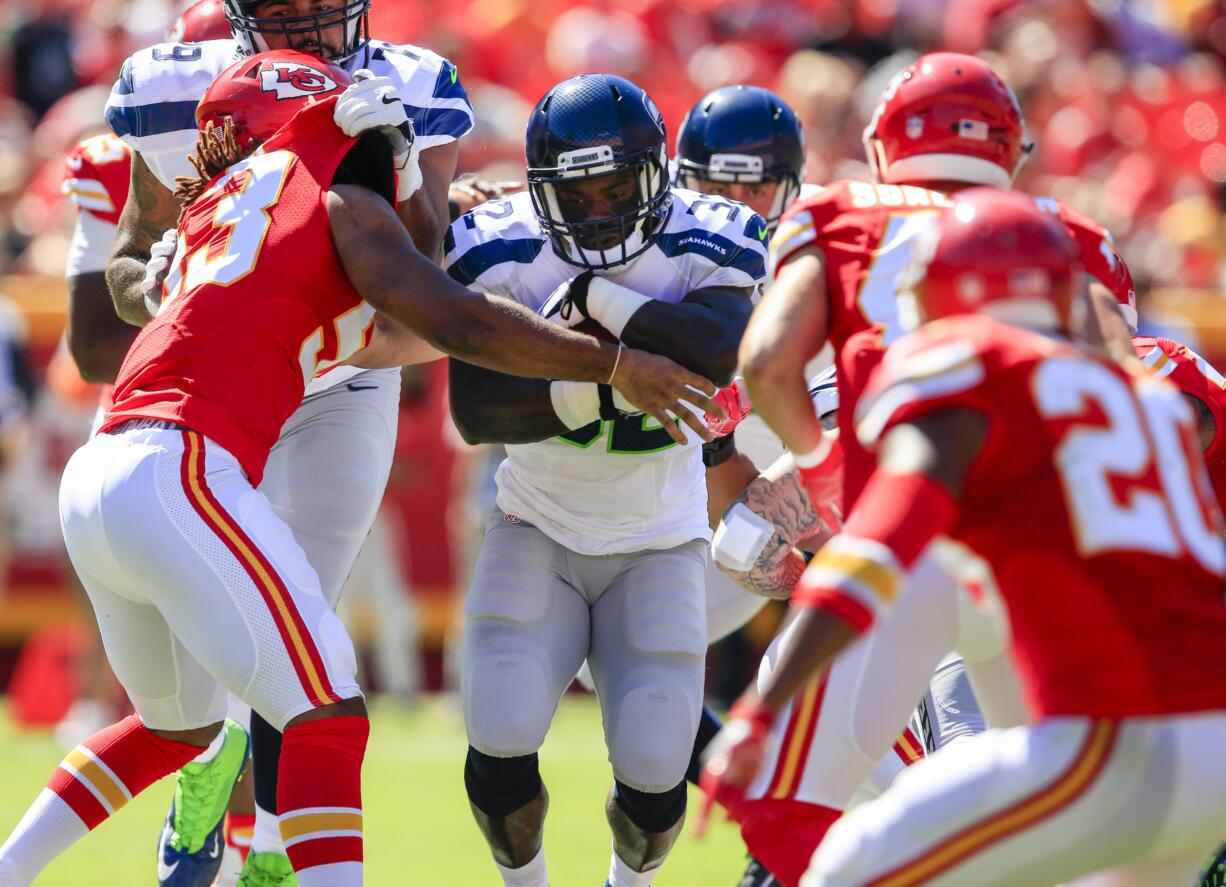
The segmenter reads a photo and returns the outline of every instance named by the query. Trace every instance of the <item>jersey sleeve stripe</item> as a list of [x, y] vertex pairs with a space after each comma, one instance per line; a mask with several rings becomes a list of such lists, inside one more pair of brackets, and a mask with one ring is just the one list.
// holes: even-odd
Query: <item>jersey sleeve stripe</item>
[[1154, 346], [1142, 359], [1142, 363], [1148, 367], [1153, 374], [1160, 378], [1164, 378], [1174, 372], [1178, 365], [1158, 346]]
[[127, 59], [123, 64], [120, 75], [116, 82], [112, 88], [112, 95], [130, 95], [134, 93], [132, 66], [131, 59]]
[[478, 244], [470, 248], [449, 265], [447, 272], [454, 280], [466, 286], [472, 286], [488, 269], [507, 262], [530, 264], [535, 260], [544, 245], [544, 239], [528, 238], [510, 240], [494, 240]]
[[973, 356], [967, 360], [939, 372], [920, 377], [909, 376], [890, 385], [878, 394], [866, 396], [857, 411], [856, 435], [863, 446], [870, 447], [874, 445], [892, 417], [902, 408], [919, 401], [936, 399], [965, 391], [980, 383], [985, 375], [984, 367], [977, 357]]
[[771, 275], [775, 274], [778, 268], [782, 264], [795, 252], [816, 240], [817, 234], [815, 223], [807, 211], [781, 223], [770, 243], [769, 251]]
[[673, 258], [689, 253], [700, 255], [717, 265], [738, 270], [757, 281], [765, 275], [765, 256], [753, 249], [739, 246], [729, 239], [710, 232], [684, 230], [660, 235], [657, 245], [666, 256]]
[[198, 103], [191, 101], [178, 101], [130, 107], [125, 107], [112, 103], [106, 108], [106, 121], [116, 136], [138, 138], [188, 130], [195, 131], [197, 127], [195, 113]]
[[[406, 114], [412, 119], [416, 134], [425, 137], [433, 137], [435, 143], [439, 143], [439, 136], [448, 139], [458, 139], [473, 129], [473, 118], [469, 111], [451, 107], [430, 107], [426, 108], [405, 104]], [[193, 105], [192, 127], [195, 126]]]
[[458, 70], [454, 64], [449, 61], [444, 60], [434, 85], [433, 94], [436, 99], [457, 99], [468, 102], [467, 94], [458, 76]]

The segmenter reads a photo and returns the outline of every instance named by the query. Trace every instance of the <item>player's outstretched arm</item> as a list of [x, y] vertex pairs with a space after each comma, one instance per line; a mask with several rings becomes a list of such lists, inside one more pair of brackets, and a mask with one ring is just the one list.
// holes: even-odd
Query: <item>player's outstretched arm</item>
[[104, 271], [94, 271], [68, 276], [68, 308], [65, 334], [69, 350], [83, 378], [89, 382], [100, 383], [113, 383], [138, 330], [119, 318], [109, 292]]
[[142, 326], [151, 319], [140, 285], [144, 278], [151, 247], [160, 240], [166, 230], [175, 227], [180, 207], [173, 194], [160, 183], [138, 153], [133, 153], [129, 195], [119, 220], [115, 246], [105, 275], [116, 314], [129, 325]]
[[681, 401], [722, 416], [724, 412], [710, 398], [716, 387], [708, 380], [664, 358], [633, 349], [620, 350], [598, 340], [551, 324], [514, 302], [465, 289], [415, 247], [388, 202], [369, 189], [355, 185], [333, 185], [325, 198], [337, 249], [350, 281], [369, 304], [440, 350], [475, 365], [516, 376], [612, 383], [634, 404], [670, 428], [670, 435], [685, 437], [668, 418], [670, 412], [681, 417], [698, 434], [706, 436], [702, 417], [681, 406]]
[[756, 413], [778, 434], [787, 448], [795, 454], [812, 453], [822, 441], [822, 427], [812, 408], [803, 367], [826, 343], [829, 332], [829, 314], [825, 286], [824, 258], [816, 246], [808, 246], [792, 255], [779, 271], [749, 321], [739, 352], [741, 372]]

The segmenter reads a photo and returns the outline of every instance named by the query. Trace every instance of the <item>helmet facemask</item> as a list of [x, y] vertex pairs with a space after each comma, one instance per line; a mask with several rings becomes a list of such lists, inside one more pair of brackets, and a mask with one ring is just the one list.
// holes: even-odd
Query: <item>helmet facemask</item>
[[[309, 52], [336, 64], [344, 66], [360, 53], [366, 53], [370, 40], [368, 20], [371, 0], [343, 0], [338, 8], [324, 12], [264, 19], [255, 15], [256, 9], [270, 0], [223, 0], [226, 16], [241, 53], [252, 55], [269, 50], [267, 35], [281, 36], [286, 47]], [[335, 52], [329, 52], [325, 33], [339, 27], [343, 29], [341, 47]], [[307, 41], [313, 41], [317, 49], [303, 49]]]
[[[656, 239], [652, 236], [661, 230], [670, 206], [665, 147], [645, 149], [616, 160], [611, 146], [599, 145], [560, 153], [555, 167], [529, 168], [527, 176], [531, 198], [543, 230], [554, 239], [558, 254], [569, 263], [594, 270], [610, 268], [626, 263], [646, 251]], [[559, 188], [580, 181], [601, 181], [627, 172], [635, 190], [625, 200], [627, 208], [598, 219], [575, 218], [582, 212], [568, 206], [564, 195], [559, 200]]]
[[798, 172], [784, 164], [767, 170], [762, 157], [748, 154], [715, 154], [711, 155], [709, 163], [703, 164], [686, 159], [679, 160], [677, 167], [677, 177], [682, 187], [701, 192], [711, 192], [710, 184], [753, 184], [774, 183], [776, 187], [769, 210], [762, 214], [769, 231], [773, 232], [783, 212], [799, 197], [804, 171]]

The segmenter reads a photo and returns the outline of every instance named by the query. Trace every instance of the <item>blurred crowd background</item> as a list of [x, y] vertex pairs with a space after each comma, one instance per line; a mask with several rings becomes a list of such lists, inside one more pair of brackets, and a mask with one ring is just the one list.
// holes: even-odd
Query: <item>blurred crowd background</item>
[[[1110, 228], [1137, 281], [1144, 327], [1172, 332], [1221, 366], [1226, 362], [1226, 226], [1226, 3], [1198, 0], [411, 0], [373, 0], [372, 33], [382, 39], [428, 46], [456, 62], [477, 114], [477, 128], [463, 141], [460, 169], [500, 180], [522, 178], [524, 128], [530, 107], [555, 81], [586, 70], [618, 72], [645, 87], [661, 108], [672, 135], [688, 107], [709, 89], [741, 81], [773, 88], [798, 111], [808, 138], [808, 182], [866, 176], [860, 135], [889, 77], [921, 51], [944, 49], [981, 53], [1017, 91], [1037, 148], [1018, 179], [1020, 188], [1061, 198]], [[62, 277], [73, 213], [60, 191], [64, 157], [79, 138], [102, 130], [105, 97], [126, 55], [163, 38], [184, 4], [176, 0], [0, 0], [0, 346], [0, 689], [9, 688], [11, 713], [28, 723], [55, 723], [79, 695], [108, 702], [112, 694], [63, 559], [55, 506], [61, 465], [85, 436], [97, 398], [60, 348], [65, 297]], [[447, 645], [491, 493], [490, 469], [499, 454], [465, 447], [448, 426], [444, 366], [405, 371], [398, 457], [380, 521], [345, 598], [348, 620], [363, 644], [370, 683], [409, 705], [418, 691], [448, 683]], [[734, 696], [749, 673], [748, 651], [763, 642], [773, 628], [773, 611], [714, 653], [712, 692]]]

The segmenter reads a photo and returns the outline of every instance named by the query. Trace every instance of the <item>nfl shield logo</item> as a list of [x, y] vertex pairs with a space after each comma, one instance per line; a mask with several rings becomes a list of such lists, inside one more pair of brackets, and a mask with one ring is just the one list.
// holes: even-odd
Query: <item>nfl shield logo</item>
[[912, 140], [917, 140], [922, 136], [924, 128], [924, 122], [922, 118], [917, 116], [909, 117], [906, 123], [905, 132], [907, 137]]
[[513, 524], [517, 524], [521, 522], [521, 518], [514, 514], [508, 513], [504, 515], [504, 521]]

